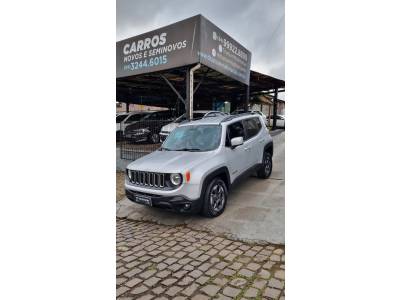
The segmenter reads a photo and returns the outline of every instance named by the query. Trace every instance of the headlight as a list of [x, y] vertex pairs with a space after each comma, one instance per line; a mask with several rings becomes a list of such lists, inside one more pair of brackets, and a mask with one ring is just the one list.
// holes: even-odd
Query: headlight
[[181, 175], [177, 173], [174, 173], [170, 175], [170, 180], [173, 185], [177, 186], [181, 184], [182, 182], [182, 177]]

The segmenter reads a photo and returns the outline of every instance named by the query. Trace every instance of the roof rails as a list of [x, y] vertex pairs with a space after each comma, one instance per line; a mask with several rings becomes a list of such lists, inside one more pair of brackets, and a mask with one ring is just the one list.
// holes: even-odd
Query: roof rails
[[256, 113], [252, 112], [245, 112], [247, 113], [243, 113], [232, 115], [230, 115], [223, 119], [220, 123], [221, 123], [225, 122], [230, 121], [236, 118], [250, 115], [254, 115]]

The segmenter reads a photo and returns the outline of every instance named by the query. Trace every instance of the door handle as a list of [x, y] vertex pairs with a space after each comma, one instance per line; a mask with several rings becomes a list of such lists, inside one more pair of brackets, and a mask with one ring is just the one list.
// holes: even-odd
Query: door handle
[[246, 151], [249, 151], [251, 148], [252, 147], [248, 147], [243, 149]]

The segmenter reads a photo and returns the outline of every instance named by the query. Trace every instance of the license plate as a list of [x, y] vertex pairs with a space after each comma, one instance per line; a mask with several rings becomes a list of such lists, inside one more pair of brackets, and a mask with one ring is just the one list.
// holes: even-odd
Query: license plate
[[152, 206], [152, 204], [151, 197], [149, 196], [136, 194], [135, 197], [135, 201], [141, 204], [148, 205], [148, 206]]

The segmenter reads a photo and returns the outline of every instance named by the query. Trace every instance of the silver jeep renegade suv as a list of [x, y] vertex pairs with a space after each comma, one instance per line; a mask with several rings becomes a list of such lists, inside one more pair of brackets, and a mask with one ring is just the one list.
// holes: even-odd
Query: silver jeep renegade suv
[[125, 189], [127, 197], [134, 202], [150, 206], [170, 209], [181, 212], [201, 212], [208, 217], [216, 217], [224, 211], [227, 201], [229, 188], [241, 178], [256, 172], [259, 178], [268, 178], [272, 170], [273, 141], [260, 115], [253, 114], [244, 114], [240, 115], [224, 116], [212, 118], [207, 118], [182, 124], [170, 133], [160, 149], [137, 160], [128, 165], [126, 172]]

